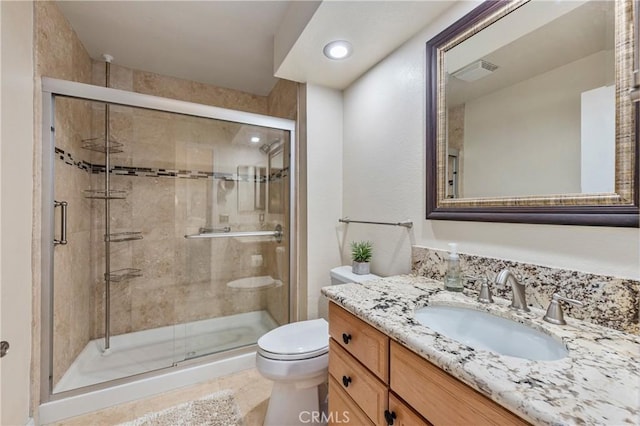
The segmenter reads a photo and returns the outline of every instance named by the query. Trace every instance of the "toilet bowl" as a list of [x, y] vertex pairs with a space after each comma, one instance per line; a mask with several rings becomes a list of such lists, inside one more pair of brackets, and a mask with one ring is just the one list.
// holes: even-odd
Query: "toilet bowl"
[[320, 403], [319, 386], [327, 381], [328, 363], [328, 323], [323, 319], [318, 319], [288, 324], [277, 328], [263, 335], [258, 341], [258, 349], [256, 357], [256, 368], [264, 377], [274, 381], [274, 384], [264, 422], [265, 426], [301, 425], [306, 414], [320, 412]]
[[[257, 342], [256, 367], [262, 376], [274, 382], [263, 426], [288, 426], [308, 424], [310, 418], [327, 419], [320, 413], [325, 409], [323, 405], [326, 394], [325, 385], [328, 379], [328, 354], [329, 334], [327, 321], [321, 318], [313, 320], [303, 321], [283, 325], [263, 335]], [[353, 274], [350, 265], [331, 269], [331, 284], [337, 284], [358, 282], [379, 278], [372, 274], [361, 276]]]

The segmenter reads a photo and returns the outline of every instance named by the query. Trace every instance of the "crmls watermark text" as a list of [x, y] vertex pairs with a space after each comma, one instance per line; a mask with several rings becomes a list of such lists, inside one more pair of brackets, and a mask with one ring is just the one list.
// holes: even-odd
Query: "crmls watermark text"
[[301, 423], [309, 424], [320, 423], [330, 423], [334, 424], [349, 423], [350, 420], [348, 411], [338, 412], [331, 412], [327, 413], [318, 411], [302, 411], [299, 415], [299, 419]]

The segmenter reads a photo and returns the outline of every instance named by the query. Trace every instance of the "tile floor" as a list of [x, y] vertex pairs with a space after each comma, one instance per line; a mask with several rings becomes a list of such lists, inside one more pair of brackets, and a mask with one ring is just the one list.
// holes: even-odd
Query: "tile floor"
[[200, 384], [178, 389], [151, 397], [111, 407], [91, 413], [67, 419], [57, 423], [51, 424], [51, 426], [86, 426], [90, 425], [103, 426], [114, 425], [122, 422], [129, 421], [148, 413], [158, 411], [189, 401], [198, 399], [223, 389], [230, 389], [234, 391], [236, 401], [242, 414], [245, 426], [257, 426], [262, 425], [272, 387], [272, 382], [262, 377], [255, 368]]

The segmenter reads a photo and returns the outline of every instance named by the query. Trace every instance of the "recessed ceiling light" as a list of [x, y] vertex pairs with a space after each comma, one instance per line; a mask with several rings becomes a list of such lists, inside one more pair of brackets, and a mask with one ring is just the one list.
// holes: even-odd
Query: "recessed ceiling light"
[[351, 44], [347, 41], [343, 40], [337, 40], [329, 43], [323, 48], [324, 55], [331, 59], [335, 60], [344, 59], [350, 56], [352, 52], [353, 48]]
[[260, 137], [256, 136], [252, 136], [250, 140], [252, 143], [256, 143], [260, 142]]

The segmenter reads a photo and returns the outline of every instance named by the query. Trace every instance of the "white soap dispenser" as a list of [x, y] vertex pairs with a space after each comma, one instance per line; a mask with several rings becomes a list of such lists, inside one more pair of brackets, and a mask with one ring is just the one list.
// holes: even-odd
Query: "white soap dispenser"
[[460, 263], [459, 258], [457, 251], [457, 243], [449, 243], [450, 250], [449, 255], [447, 262], [447, 269], [445, 277], [445, 281], [444, 286], [445, 290], [459, 292], [463, 291], [463, 283], [461, 275]]

